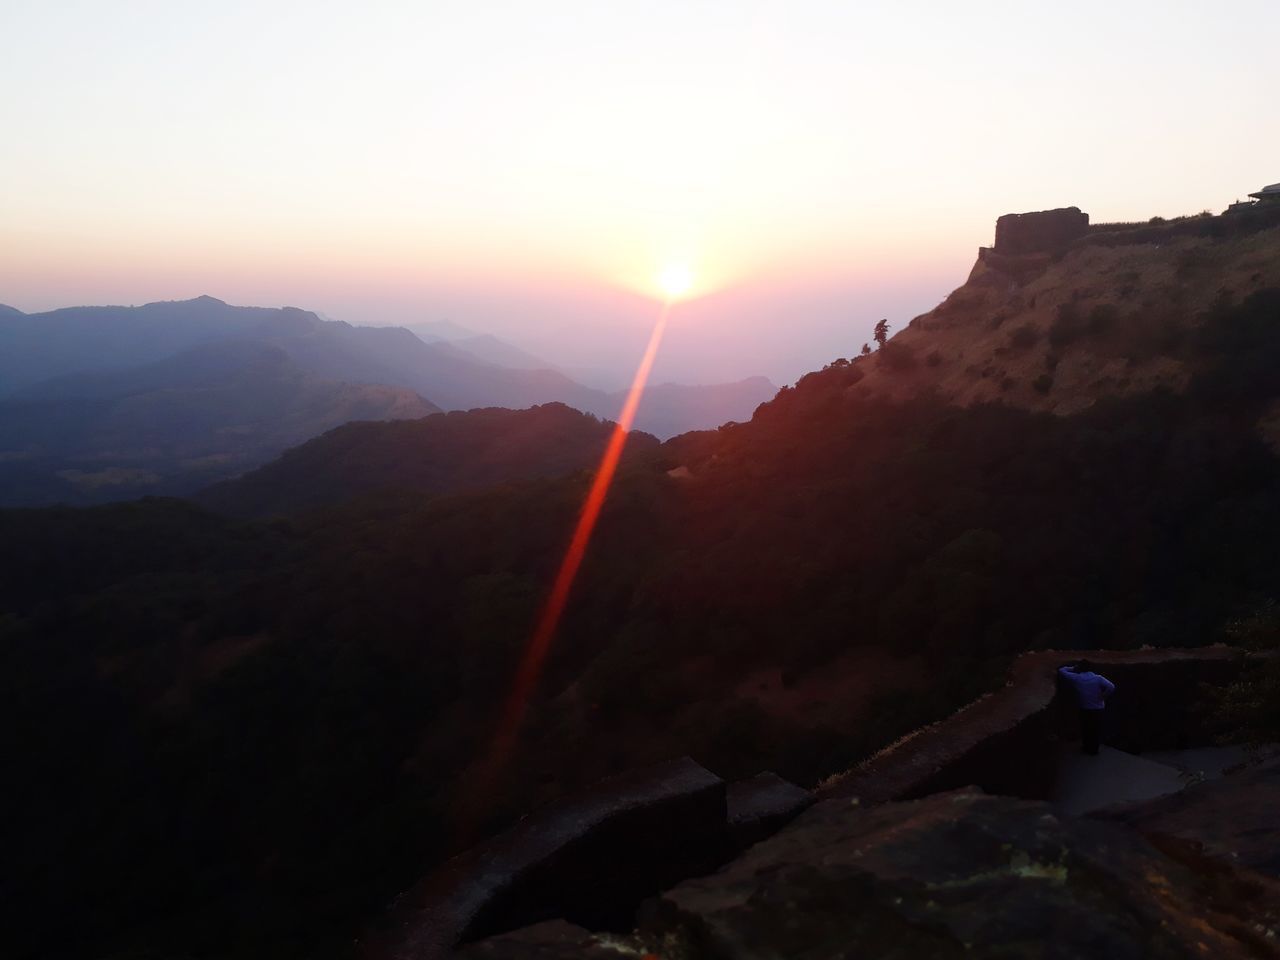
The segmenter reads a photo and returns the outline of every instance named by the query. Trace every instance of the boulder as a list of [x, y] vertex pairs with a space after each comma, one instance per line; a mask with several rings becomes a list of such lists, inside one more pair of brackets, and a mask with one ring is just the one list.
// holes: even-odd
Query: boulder
[[983, 957], [1135, 960], [1202, 957], [1229, 958], [1280, 955], [1280, 883], [1224, 862], [1210, 870], [1193, 868], [1155, 848], [1134, 831], [1115, 823], [1058, 817], [1048, 804], [961, 790], [912, 801], [887, 803], [868, 809], [844, 799], [819, 803], [775, 836], [759, 844], [715, 875], [686, 881], [641, 909], [641, 934], [666, 945], [662, 955], [699, 960], [774, 960], [778, 957], [922, 960]]
[[363, 956], [372, 960], [423, 960], [448, 956], [455, 945], [559, 917], [595, 929], [629, 929], [637, 903], [683, 878], [713, 869], [723, 860], [726, 783], [690, 759], [685, 758], [610, 779], [527, 818], [486, 843], [451, 860], [400, 897], [364, 947]]
[[732, 849], [739, 851], [771, 835], [791, 821], [814, 802], [810, 792], [770, 772], [763, 772], [752, 778], [731, 784], [727, 791], [727, 810], [729, 841]]
[[461, 960], [620, 960], [625, 957], [633, 960], [646, 955], [634, 938], [595, 934], [561, 920], [546, 922], [483, 940], [460, 949], [455, 955]]
[[1097, 817], [1129, 824], [1160, 846], [1168, 848], [1171, 840], [1213, 857], [1220, 858], [1280, 878], [1280, 758], [1274, 758], [1222, 778], [1189, 786], [1182, 792], [1155, 800], [1099, 811]]

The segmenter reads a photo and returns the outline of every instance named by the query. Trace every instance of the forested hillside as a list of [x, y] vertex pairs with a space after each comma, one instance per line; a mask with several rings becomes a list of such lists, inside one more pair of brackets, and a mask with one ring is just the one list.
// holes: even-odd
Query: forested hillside
[[[1233, 286], [1240, 264], [1233, 253], [1198, 273], [1199, 307], [1159, 349], [1184, 372], [1148, 391], [1101, 391], [1068, 414], [947, 393], [946, 382], [898, 366], [891, 350], [817, 371], [760, 408], [750, 422], [681, 437], [631, 458], [612, 489], [517, 750], [496, 786], [478, 775], [516, 666], [581, 506], [590, 470], [447, 494], [422, 489], [327, 506], [292, 519], [242, 523], [163, 499], [97, 509], [0, 512], [0, 677], [6, 781], [25, 784], [7, 821], [6, 928], [24, 930], [17, 954], [71, 955], [343, 956], [363, 922], [462, 839], [461, 823], [494, 826], [573, 786], [645, 761], [687, 753], [727, 777], [768, 769], [810, 783], [978, 694], [1019, 650], [1203, 643], [1280, 589], [1280, 465], [1268, 444], [1280, 387], [1280, 287]], [[316, 483], [345, 492], [353, 474], [318, 464]], [[1156, 274], [1177, 247], [1133, 246]], [[1083, 364], [1094, 349], [1087, 332], [1061, 348]], [[385, 432], [415, 444], [423, 428], [391, 425]], [[73, 898], [86, 923], [57, 925]], [[912, 389], [865, 389], [904, 375]]]
[[[447, 493], [542, 477], [558, 477], [596, 465], [614, 426], [560, 404], [548, 404], [524, 410], [480, 409], [396, 422], [347, 424], [288, 451], [278, 459], [242, 477], [216, 485], [195, 497], [196, 502], [233, 516], [268, 516], [339, 503], [381, 492]], [[652, 454], [659, 445], [652, 436], [634, 431], [627, 441], [628, 459]]]

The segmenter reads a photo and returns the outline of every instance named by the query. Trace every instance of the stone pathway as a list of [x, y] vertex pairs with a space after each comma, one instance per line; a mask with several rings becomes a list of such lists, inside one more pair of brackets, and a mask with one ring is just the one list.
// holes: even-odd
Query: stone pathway
[[1055, 788], [1051, 801], [1069, 816], [1080, 816], [1113, 804], [1146, 800], [1178, 792], [1191, 782], [1191, 778], [1175, 766], [1103, 746], [1097, 756], [1084, 755], [1073, 749], [1064, 752], [1060, 760]]
[[1050, 800], [1067, 815], [1080, 816], [1115, 804], [1148, 800], [1175, 793], [1195, 783], [1220, 779], [1234, 768], [1280, 753], [1280, 745], [1271, 745], [1251, 752], [1247, 747], [1238, 745], [1169, 751], [1151, 751], [1136, 755], [1104, 746], [1096, 757], [1081, 754], [1073, 747], [1063, 752], [1059, 762], [1056, 786]]
[[1249, 749], [1242, 745], [1202, 748], [1176, 751], [1149, 751], [1142, 754], [1143, 758], [1174, 767], [1186, 773], [1194, 780], [1212, 780], [1221, 778], [1228, 769], [1274, 753], [1274, 749], [1267, 751], [1255, 751], [1252, 755]]

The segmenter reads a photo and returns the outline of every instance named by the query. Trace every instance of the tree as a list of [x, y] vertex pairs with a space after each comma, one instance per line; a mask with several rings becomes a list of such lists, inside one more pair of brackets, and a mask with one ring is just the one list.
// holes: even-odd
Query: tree
[[864, 342], [861, 349], [860, 354], [862, 356], [869, 356], [872, 352], [869, 344]]
[[873, 337], [878, 346], [883, 347], [886, 342], [888, 336], [889, 326], [887, 319], [883, 319], [875, 325]]

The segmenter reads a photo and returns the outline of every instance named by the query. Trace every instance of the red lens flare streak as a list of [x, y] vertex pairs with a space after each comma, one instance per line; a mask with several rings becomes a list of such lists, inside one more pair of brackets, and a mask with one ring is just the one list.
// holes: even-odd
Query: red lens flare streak
[[500, 773], [512, 751], [542, 669], [615, 473], [667, 325], [672, 303], [668, 300], [662, 308], [591, 486], [547, 601], [520, 662], [511, 691], [506, 701], [487, 767], [486, 786]]

